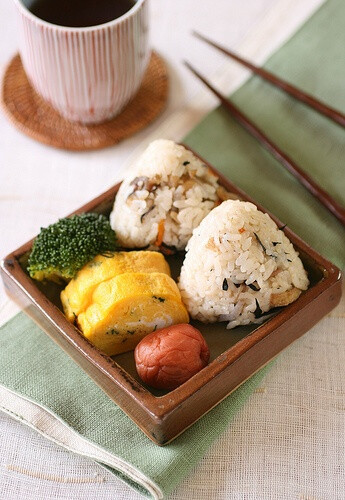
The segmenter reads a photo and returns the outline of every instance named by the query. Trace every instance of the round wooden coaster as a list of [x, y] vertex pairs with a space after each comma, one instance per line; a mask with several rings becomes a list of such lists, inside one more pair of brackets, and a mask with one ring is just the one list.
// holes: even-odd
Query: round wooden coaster
[[164, 108], [168, 98], [168, 80], [166, 67], [164, 61], [153, 51], [141, 86], [135, 97], [117, 117], [105, 123], [94, 125], [84, 125], [79, 123], [67, 121], [62, 117], [34, 91], [28, 80], [18, 54], [11, 60], [4, 75], [1, 95], [3, 107], [12, 122], [23, 132], [29, 136], [41, 142], [58, 148], [77, 151], [98, 149], [113, 145], [130, 136], [146, 126], [160, 114]]

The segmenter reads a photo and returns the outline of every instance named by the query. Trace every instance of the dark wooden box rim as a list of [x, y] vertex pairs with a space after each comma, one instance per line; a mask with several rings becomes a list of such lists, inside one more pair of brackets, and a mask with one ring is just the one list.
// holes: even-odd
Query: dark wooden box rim
[[[18, 260], [22, 255], [29, 251], [32, 245], [33, 239], [5, 257], [1, 263], [1, 271], [15, 283], [27, 297], [70, 344], [94, 365], [114, 384], [134, 400], [137, 405], [141, 406], [155, 425], [159, 425], [185, 401], [202, 388], [209, 381], [215, 378], [227, 367], [235, 362], [255, 345], [259, 343], [291, 317], [320, 295], [324, 291], [341, 279], [341, 274], [338, 268], [324, 258], [293, 233], [289, 228], [285, 226], [284, 231], [297, 249], [310, 257], [322, 272], [323, 278], [300, 296], [297, 301], [284, 308], [279, 313], [221, 354], [206, 367], [178, 388], [162, 396], [155, 396], [147, 390], [111, 358], [103, 354], [86, 340], [79, 332], [77, 328], [70, 324], [63, 314], [36, 286], [34, 282], [22, 269]], [[72, 214], [92, 211], [107, 200], [114, 199], [121, 183], [119, 183], [77, 210]], [[207, 162], [201, 158], [219, 178], [220, 183], [228, 190], [237, 193], [242, 199], [253, 202], [262, 212], [268, 212], [237, 187]], [[164, 444], [154, 439], [145, 428], [138, 424], [149, 437], [159, 444]], [[284, 224], [274, 216], [270, 215], [281, 228]], [[125, 413], [127, 408], [120, 404]]]

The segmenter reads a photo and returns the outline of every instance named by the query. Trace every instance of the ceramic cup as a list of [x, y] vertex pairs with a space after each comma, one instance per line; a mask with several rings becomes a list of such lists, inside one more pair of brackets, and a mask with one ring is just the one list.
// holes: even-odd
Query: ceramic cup
[[148, 63], [150, 53], [148, 41], [148, 0], [137, 0], [134, 6], [124, 15], [105, 24], [84, 28], [74, 28], [59, 26], [43, 21], [29, 11], [32, 0], [13, 0], [16, 6], [20, 38], [20, 54], [25, 71], [32, 85], [39, 95], [53, 106], [62, 116], [71, 121], [78, 121], [86, 124], [99, 123], [110, 119], [118, 114], [136, 93], [141, 83], [144, 72]]

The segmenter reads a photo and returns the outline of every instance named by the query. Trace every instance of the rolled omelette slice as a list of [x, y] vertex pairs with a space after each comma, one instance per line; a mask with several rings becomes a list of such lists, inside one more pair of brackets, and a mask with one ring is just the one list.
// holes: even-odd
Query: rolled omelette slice
[[161, 253], [153, 251], [133, 251], [129, 252], [117, 252], [112, 256], [98, 255], [88, 263], [80, 270], [75, 278], [71, 280], [64, 290], [62, 291], [60, 296], [65, 315], [70, 322], [74, 322], [77, 316], [87, 308], [91, 304], [92, 294], [97, 286], [104, 281], [108, 280], [120, 274], [131, 272], [143, 272], [147, 273], [154, 272], [164, 273], [170, 276], [170, 268], [164, 257]]
[[98, 285], [92, 295], [92, 302], [85, 311], [78, 315], [78, 325], [86, 338], [103, 352], [109, 355], [114, 355], [134, 349], [137, 344], [146, 334], [173, 324], [188, 323], [189, 317], [186, 309], [182, 302], [179, 290], [174, 280], [166, 274], [160, 273], [124, 273]]

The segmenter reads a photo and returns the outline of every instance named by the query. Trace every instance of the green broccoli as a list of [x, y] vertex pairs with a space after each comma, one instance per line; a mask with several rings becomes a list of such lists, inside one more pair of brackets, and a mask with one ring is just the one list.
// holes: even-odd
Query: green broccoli
[[28, 271], [31, 277], [39, 281], [47, 280], [59, 282], [72, 279], [83, 266], [97, 255], [116, 250], [116, 236], [107, 218], [103, 215], [92, 213], [83, 213], [85, 214], [74, 215], [69, 218], [64, 218], [46, 228], [41, 228], [40, 232], [34, 241], [33, 247], [28, 262]]

